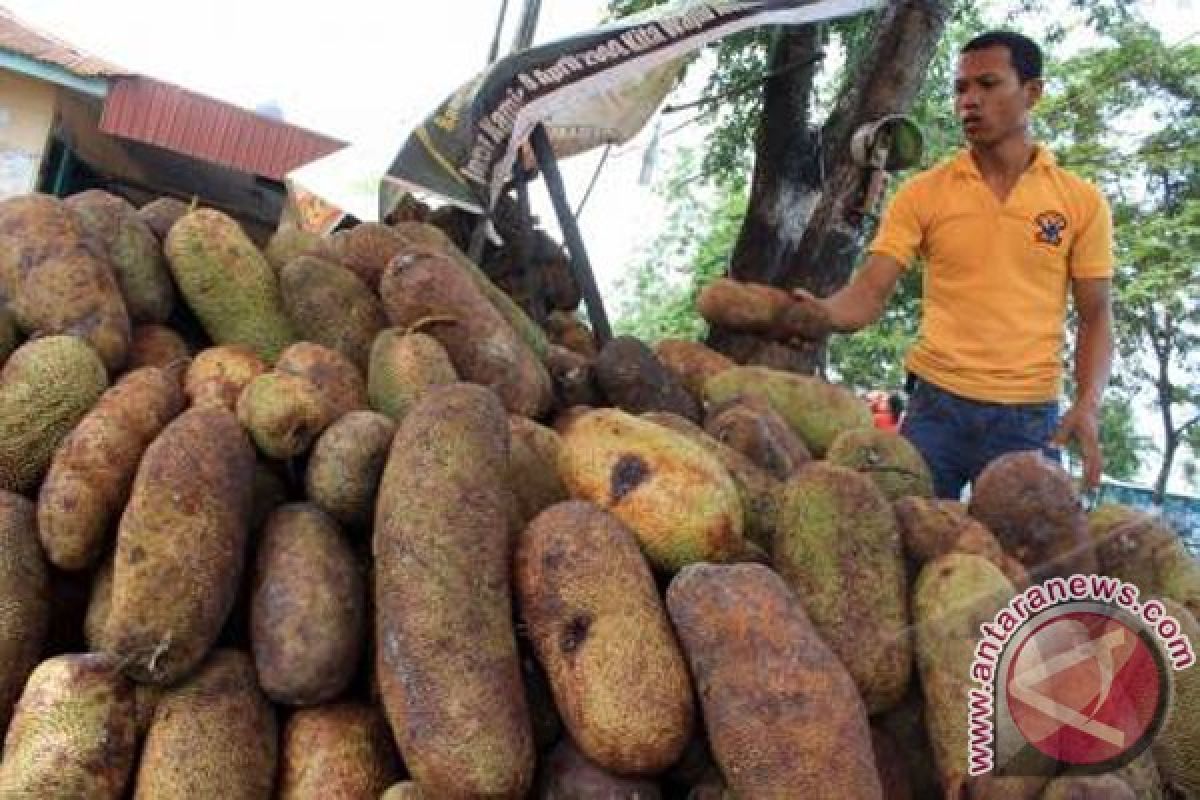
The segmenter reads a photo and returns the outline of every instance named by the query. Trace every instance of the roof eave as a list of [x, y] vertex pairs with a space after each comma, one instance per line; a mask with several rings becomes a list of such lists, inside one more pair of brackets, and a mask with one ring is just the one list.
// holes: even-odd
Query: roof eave
[[109, 80], [104, 77], [81, 76], [57, 65], [35, 59], [28, 56], [0, 48], [0, 68], [8, 70], [96, 97], [104, 97], [108, 94]]

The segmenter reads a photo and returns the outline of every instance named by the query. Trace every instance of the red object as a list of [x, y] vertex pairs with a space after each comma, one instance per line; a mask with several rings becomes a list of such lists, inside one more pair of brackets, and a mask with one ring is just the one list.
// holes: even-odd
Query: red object
[[344, 147], [346, 143], [173, 85], [145, 77], [119, 77], [113, 78], [100, 121], [100, 131], [156, 146], [248, 173], [282, 181], [289, 171]]
[[896, 432], [898, 428], [898, 421], [892, 411], [887, 394], [879, 391], [871, 391], [866, 397], [868, 405], [872, 412], [875, 427], [890, 432]]

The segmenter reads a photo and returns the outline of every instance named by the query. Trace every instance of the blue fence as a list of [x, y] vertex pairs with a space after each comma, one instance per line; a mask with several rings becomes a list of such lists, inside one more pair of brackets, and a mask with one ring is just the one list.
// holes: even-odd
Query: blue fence
[[1132, 484], [1105, 482], [1100, 485], [1097, 496], [1098, 501], [1104, 503], [1116, 503], [1156, 513], [1161, 512], [1162, 517], [1173, 527], [1184, 541], [1193, 555], [1200, 556], [1200, 497], [1189, 495], [1167, 493], [1161, 510], [1153, 505], [1153, 489]]

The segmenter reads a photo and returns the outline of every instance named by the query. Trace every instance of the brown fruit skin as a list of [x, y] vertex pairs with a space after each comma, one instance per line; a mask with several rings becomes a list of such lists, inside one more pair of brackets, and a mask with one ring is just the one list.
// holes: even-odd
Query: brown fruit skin
[[160, 197], [143, 205], [137, 212], [138, 216], [143, 220], [160, 241], [165, 240], [171, 226], [188, 211], [188, 206], [182, 201], [172, 197]]
[[177, 365], [185, 365], [190, 356], [189, 348], [181, 336], [171, 329], [163, 325], [147, 324], [135, 327], [128, 357], [125, 367], [128, 372], [143, 367], [151, 366], [165, 369]]
[[893, 505], [908, 557], [918, 567], [932, 559], [950, 552], [968, 553], [982, 556], [998, 567], [1016, 588], [1024, 588], [1028, 583], [1028, 573], [1020, 562], [1005, 552], [991, 532], [979, 521], [969, 516], [961, 503], [937, 498], [906, 496], [895, 501]]
[[400, 777], [397, 758], [385, 717], [378, 708], [354, 703], [343, 703], [296, 711], [284, 726], [280, 756], [279, 800], [375, 800]]
[[237, 418], [250, 434], [259, 451], [268, 457], [282, 461], [298, 456], [307, 451], [315, 440], [330, 422], [330, 406], [324, 394], [308, 379], [295, 375], [272, 370], [252, 380], [238, 397]]
[[1136, 793], [1122, 780], [1112, 773], [1086, 776], [1062, 776], [1049, 783], [1041, 795], [1039, 800], [1137, 800]]
[[571, 741], [568, 737], [564, 737], [550, 753], [541, 768], [540, 786], [536, 796], [540, 800], [660, 800], [662, 795], [658, 786], [652, 781], [619, 776], [607, 771], [588, 760]]
[[1021, 562], [1029, 570], [1030, 578], [1037, 581], [1056, 576], [1068, 577], [1076, 573], [1094, 573], [1098, 567], [1087, 527], [1087, 519], [1070, 476], [1059, 466], [1045, 458], [1037, 451], [1008, 453], [992, 461], [982, 472], [972, 488], [969, 513], [984, 524], [997, 538], [1004, 550]]
[[99, 800], [118, 800], [123, 797], [136, 754], [134, 686], [122, 676], [115, 661], [101, 654], [59, 655], [40, 664], [32, 673], [17, 706], [5, 740], [4, 759], [0, 766], [0, 797], [15, 800], [22, 798], [85, 798]]
[[752, 333], [779, 340], [819, 338], [829, 332], [829, 318], [812, 315], [807, 306], [801, 306], [788, 291], [776, 287], [754, 283], [744, 283], [720, 277], [701, 291], [696, 300], [697, 312], [711, 325], [733, 331]]
[[327, 405], [327, 418], [332, 422], [349, 412], [368, 408], [367, 386], [362, 372], [347, 358], [338, 351], [321, 345], [308, 342], [298, 342], [284, 350], [275, 366], [275, 371], [307, 379], [319, 390]]
[[215, 405], [230, 411], [235, 411], [239, 397], [246, 386], [254, 379], [268, 370], [268, 366], [249, 347], [242, 345], [221, 345], [204, 349], [194, 357], [187, 369], [184, 380], [185, 393], [192, 407], [201, 407]]
[[883, 729], [872, 724], [871, 729], [872, 748], [879, 776], [880, 784], [884, 791], [887, 800], [914, 800], [913, 790], [904, 754], [892, 736]]
[[302, 256], [287, 263], [280, 272], [280, 283], [284, 307], [302, 339], [324, 345], [338, 351], [365, 373], [367, 367], [370, 348], [375, 337], [388, 323], [379, 297], [355, 275], [340, 265], [312, 256]]
[[141, 457], [152, 440], [183, 410], [184, 400], [181, 385], [170, 375], [155, 367], [146, 367], [127, 374], [105, 393], [60, 445], [39, 491], [37, 514], [40, 540], [50, 561], [61, 569], [76, 570], [91, 566], [99, 557], [111, 525], [124, 507]]
[[277, 760], [277, 726], [274, 711], [255, 683], [254, 669], [247, 654], [222, 648], [213, 652], [196, 674], [162, 695], [144, 743], [133, 800], [195, 800], [199, 798], [220, 798], [224, 800], [270, 800]]
[[43, 194], [29, 194], [0, 201], [0, 300], [6, 300], [21, 330], [31, 337], [67, 333], [85, 339], [98, 352], [110, 375], [119, 370], [126, 359], [131, 338], [131, 321], [111, 266], [107, 261], [102, 243], [87, 231], [80, 217], [59, 199]]
[[105, 638], [114, 655], [125, 660], [127, 673], [140, 682], [171, 684], [198, 666], [221, 630], [235, 598], [244, 563], [255, 466], [254, 449], [233, 414], [218, 408], [190, 409], [170, 423], [145, 452], [135, 478], [130, 499], [118, 528], [111, 607]]
[[812, 457], [807, 448], [782, 417], [760, 398], [744, 397], [732, 403], [713, 409], [706, 418], [704, 428], [714, 438], [744, 455], [757, 465], [779, 480], [785, 480], [811, 461]]
[[259, 543], [251, 611], [251, 631], [256, 669], [260, 686], [274, 702], [290, 705], [313, 705], [333, 699], [348, 686], [359, 663], [365, 635], [365, 585], [363, 573], [355, 555], [330, 516], [309, 504], [288, 504], [272, 513]]
[[[1180, 672], [1174, 673], [1172, 694], [1163, 725], [1152, 744], [1153, 755], [1169, 798], [1191, 798], [1200, 796], [1200, 692], [1200, 673], [1194, 664]], [[1168, 651], [1177, 652], [1179, 635], [1185, 636], [1195, 654], [1200, 640], [1200, 622], [1185, 606], [1172, 599], [1163, 599], [1166, 614], [1178, 621], [1179, 631], [1168, 646]]]
[[598, 351], [593, 333], [576, 314], [564, 311], [553, 311], [548, 315], [544, 326], [551, 343], [577, 353], [587, 359], [594, 359]]
[[703, 402], [704, 385], [708, 379], [736, 365], [731, 359], [699, 342], [675, 339], [666, 339], [657, 343], [654, 348], [654, 354], [668, 371], [672, 373], [698, 402]]
[[388, 416], [371, 411], [355, 411], [347, 414], [327, 428], [316, 441], [306, 466], [305, 485], [307, 498], [344, 525], [359, 528], [368, 528], [372, 520], [379, 486], [396, 426]]
[[722, 565], [700, 564], [685, 567], [671, 583], [666, 596], [667, 607], [690, 664], [715, 759], [735, 795], [746, 800], [792, 797], [837, 800], [882, 798], [875, 766], [866, 712], [852, 679], [830, 649], [822, 642], [797, 599], [778, 576], [765, 566], [754, 564]]
[[584, 754], [602, 768], [622, 775], [649, 775], [666, 769], [679, 758], [691, 735], [693, 719], [692, 695], [687, 667], [661, 603], [652, 574], [631, 531], [615, 517], [588, 503], [573, 501], [555, 505], [537, 516], [519, 539], [514, 569], [520, 610], [540, 662], [544, 665], [563, 722]]
[[23, 496], [0, 489], [0, 732], [6, 727], [13, 708], [30, 673], [37, 664], [47, 637], [50, 613], [49, 582], [46, 563], [37, 539], [35, 505]]
[[532, 781], [534, 755], [530, 720], [522, 685], [511, 612], [510, 577], [511, 548], [507, 522], [512, 499], [506, 478], [509, 448], [507, 415], [495, 395], [478, 385], [457, 384], [435, 388], [418, 400], [400, 424], [385, 470], [377, 504], [374, 538], [377, 662], [383, 703], [405, 763], [422, 792], [436, 798], [523, 798]]
[[1138, 586], [1143, 596], [1170, 598], [1184, 605], [1193, 615], [1200, 614], [1200, 564], [1190, 553], [1178, 534], [1161, 517], [1121, 506], [1104, 505], [1091, 512], [1088, 519], [1089, 533], [1094, 544], [1101, 572]]
[[676, 376], [665, 367], [645, 344], [633, 337], [621, 336], [613, 339], [604, 346], [595, 362], [596, 379], [603, 393], [614, 406], [635, 414], [650, 411], [665, 411], [674, 413], [697, 422], [702, 414], [700, 403], [686, 390]]
[[562, 440], [555, 431], [519, 415], [509, 415], [509, 426], [511, 446], [509, 476], [515, 499], [516, 518], [519, 532], [537, 515], [554, 504], [568, 499], [567, 490], [558, 473], [557, 466]]
[[577, 353], [555, 345], [551, 345], [546, 356], [545, 365], [551, 377], [557, 407], [567, 409], [576, 406], [600, 406], [604, 404], [596, 377], [593, 361]]
[[390, 263], [381, 282], [381, 296], [391, 324], [406, 328], [419, 327], [443, 345], [458, 375], [464, 380], [490, 387], [498, 394], [508, 411], [533, 418], [539, 418], [549, 410], [553, 397], [550, 378], [537, 356], [486, 296], [475, 281], [452, 256], [436, 250], [409, 248]]
[[366, 285], [374, 291], [379, 291], [382, 278], [389, 263], [405, 246], [406, 239], [394, 229], [379, 223], [366, 222], [349, 229], [338, 232], [329, 237], [328, 246], [331, 257], [351, 271]]

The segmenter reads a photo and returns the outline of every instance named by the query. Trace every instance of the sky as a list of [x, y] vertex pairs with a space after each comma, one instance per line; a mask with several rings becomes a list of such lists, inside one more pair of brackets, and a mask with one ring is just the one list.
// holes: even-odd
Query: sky
[[[440, 101], [483, 68], [503, 0], [342, 0], [336, 3], [311, 0], [206, 0], [200, 4], [153, 0], [0, 0], [18, 16], [120, 66], [249, 108], [277, 103], [289, 122], [352, 142], [401, 136], [401, 122], [422, 118]], [[579, 222], [610, 318], [616, 316], [619, 282], [624, 269], [657, 234], [666, 212], [661, 198], [638, 180], [643, 157], [653, 125], [609, 156]], [[535, 41], [546, 41], [591, 28], [604, 19], [605, 0], [544, 0]], [[1146, 17], [1173, 43], [1200, 30], [1200, 0], [1147, 0], [1139, 5]], [[592, 178], [601, 154], [598, 150], [563, 162], [562, 168], [572, 206], [576, 206]], [[695, 125], [663, 142], [659, 175], [676, 147], [700, 144], [704, 129]], [[549, 231], [558, 233], [541, 180], [532, 185], [534, 212]], [[667, 102], [687, 102], [701, 95], [703, 74], [696, 70]], [[501, 40], [501, 52], [507, 52], [522, 0], [509, 0], [509, 23]], [[666, 118], [664, 128], [677, 124], [675, 118]]]

